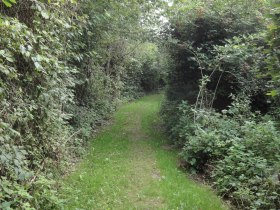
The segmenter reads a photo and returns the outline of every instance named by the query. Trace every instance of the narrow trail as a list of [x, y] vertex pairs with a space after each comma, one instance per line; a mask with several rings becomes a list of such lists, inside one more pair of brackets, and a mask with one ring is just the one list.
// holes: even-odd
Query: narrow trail
[[85, 210], [93, 210], [138, 209], [143, 210], [158, 209], [211, 210], [228, 209], [221, 200], [207, 187], [197, 183], [188, 178], [185, 174], [177, 169], [176, 164], [177, 155], [175, 151], [168, 150], [164, 146], [167, 141], [158, 125], [160, 123], [158, 113], [162, 96], [160, 95], [147, 96], [135, 102], [127, 104], [121, 107], [115, 116], [114, 123], [103, 131], [93, 142], [90, 146], [89, 152], [84, 159], [77, 167], [75, 171], [64, 180], [65, 188], [63, 192], [66, 202], [66, 209]]

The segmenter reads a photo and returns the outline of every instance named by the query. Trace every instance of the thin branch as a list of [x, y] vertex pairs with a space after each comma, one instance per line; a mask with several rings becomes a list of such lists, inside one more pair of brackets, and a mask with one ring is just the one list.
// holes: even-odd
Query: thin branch
[[216, 96], [217, 90], [220, 82], [223, 74], [224, 72], [223, 70], [219, 77], [218, 81], [216, 85], [213, 97], [211, 103], [210, 108], [214, 107], [213, 106], [214, 101]]

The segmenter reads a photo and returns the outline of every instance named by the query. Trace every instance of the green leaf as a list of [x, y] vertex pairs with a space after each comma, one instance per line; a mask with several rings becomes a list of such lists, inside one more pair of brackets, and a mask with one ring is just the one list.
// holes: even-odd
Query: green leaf
[[4, 209], [10, 209], [10, 207], [12, 203], [13, 202], [5, 202], [1, 203], [0, 207]]
[[10, 62], [14, 62], [15, 61], [14, 58], [10, 57], [6, 57], [6, 59]]
[[274, 97], [274, 96], [278, 95], [278, 94], [277, 90], [273, 90], [269, 92], [266, 94], [266, 95]]
[[45, 19], [49, 19], [49, 15], [47, 11], [42, 10], [41, 13], [42, 17]]
[[22, 54], [25, 54], [26, 52], [26, 50], [24, 46], [22, 45], [20, 45], [20, 50]]
[[38, 69], [41, 67], [40, 63], [36, 62], [34, 62], [35, 67]]
[[7, 7], [11, 7], [12, 5], [10, 1], [8, 0], [2, 0], [2, 1]]
[[2, 67], [1, 65], [0, 72], [1, 72], [7, 75], [11, 73], [10, 72], [6, 67]]
[[0, 87], [0, 95], [6, 90]]

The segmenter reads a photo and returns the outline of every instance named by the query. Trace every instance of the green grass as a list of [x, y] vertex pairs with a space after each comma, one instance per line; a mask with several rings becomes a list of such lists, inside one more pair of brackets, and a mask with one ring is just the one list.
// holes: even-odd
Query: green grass
[[157, 125], [161, 122], [158, 115], [162, 95], [151, 95], [143, 98], [135, 102], [123, 105], [115, 115], [113, 124], [107, 128], [94, 139], [86, 156], [76, 168], [75, 171], [63, 180], [65, 187], [62, 192], [62, 196], [66, 199], [65, 205], [67, 210], [73, 209], [78, 210], [85, 209], [89, 210], [94, 209], [100, 210], [117, 209], [156, 209], [213, 210], [228, 209], [221, 200], [210, 188], [197, 183], [188, 178], [186, 174], [177, 169], [176, 163], [177, 157], [177, 152], [164, 149], [167, 140]]

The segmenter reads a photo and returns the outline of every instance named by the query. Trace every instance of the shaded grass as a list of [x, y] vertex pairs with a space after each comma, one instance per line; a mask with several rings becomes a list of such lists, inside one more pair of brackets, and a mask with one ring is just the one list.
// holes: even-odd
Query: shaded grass
[[196, 183], [190, 179], [182, 172], [177, 169], [176, 165], [177, 155], [175, 151], [166, 151], [162, 146], [168, 141], [159, 128], [156, 126], [160, 121], [158, 114], [162, 97], [161, 95], [151, 95], [143, 98], [135, 102], [123, 105], [115, 115], [113, 124], [103, 131], [92, 143], [89, 148], [89, 152], [73, 173], [68, 176], [64, 181], [65, 186], [61, 194], [65, 199], [65, 209], [162, 209], [177, 209], [212, 210], [227, 209], [219, 197], [218, 197], [207, 187]]

